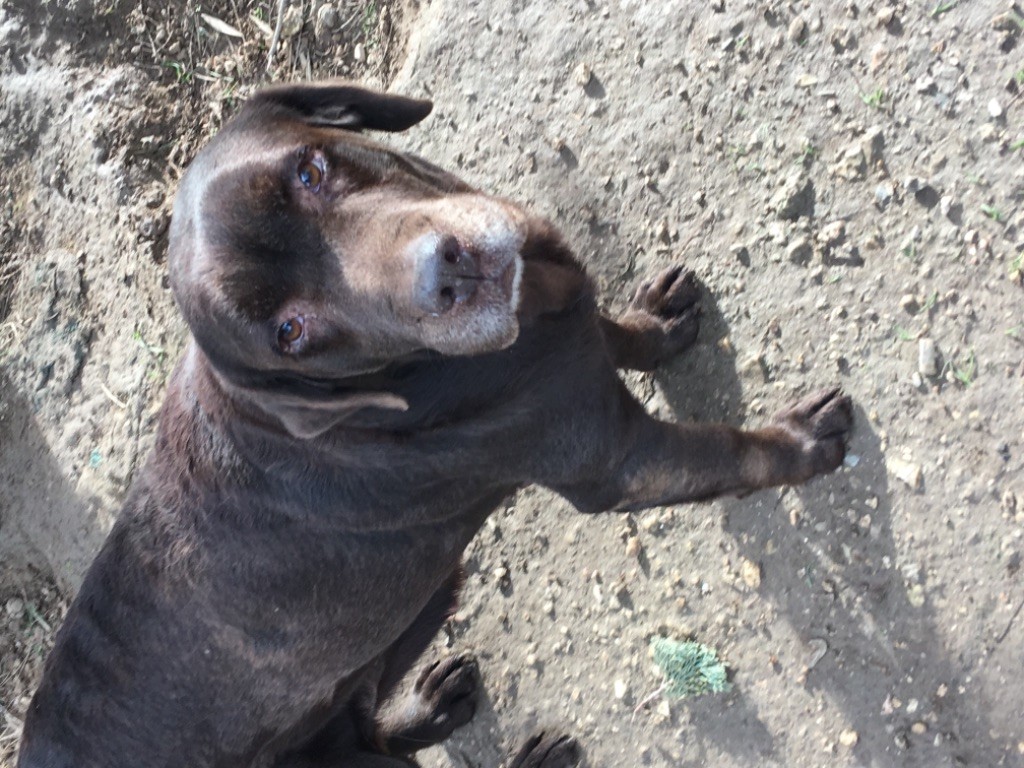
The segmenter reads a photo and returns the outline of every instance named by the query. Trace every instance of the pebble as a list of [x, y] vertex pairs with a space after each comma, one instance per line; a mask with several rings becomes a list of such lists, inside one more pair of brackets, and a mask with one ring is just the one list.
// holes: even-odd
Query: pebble
[[358, 43], [355, 47], [353, 53], [353, 57], [355, 61], [360, 62], [364, 61], [366, 57], [365, 51], [365, 47], [363, 43]]
[[888, 206], [892, 199], [893, 195], [893, 190], [891, 184], [883, 182], [876, 187], [874, 193], [876, 206], [883, 211]]
[[579, 86], [584, 88], [589, 85], [592, 79], [593, 75], [592, 69], [589, 64], [582, 62], [574, 69], [574, 79]]
[[987, 108], [989, 114], [992, 118], [997, 119], [1003, 116], [1003, 110], [998, 100], [994, 98], [988, 102]]
[[872, 126], [865, 133], [860, 142], [862, 152], [869, 168], [874, 168], [876, 164], [882, 160], [882, 154], [884, 147], [884, 135], [882, 129], [877, 126]]
[[803, 39], [807, 29], [807, 25], [804, 19], [800, 16], [796, 16], [790, 24], [787, 33], [788, 38], [791, 42], [798, 43]]
[[762, 578], [762, 571], [759, 564], [748, 559], [744, 558], [741, 562], [740, 567], [740, 575], [745, 584], [750, 588], [756, 590], [761, 586]]
[[324, 41], [330, 38], [334, 30], [338, 26], [339, 20], [337, 9], [331, 4], [325, 4], [317, 11], [314, 29], [315, 37], [319, 40]]
[[919, 339], [918, 348], [918, 370], [923, 376], [932, 377], [937, 376], [939, 372], [938, 361], [938, 355], [935, 343], [932, 339], [926, 337]]
[[841, 220], [837, 220], [826, 224], [819, 232], [817, 239], [820, 242], [829, 247], [833, 247], [842, 243], [845, 238], [845, 222]]
[[916, 314], [920, 309], [920, 302], [918, 297], [913, 294], [905, 294], [900, 298], [899, 303], [901, 309], [909, 314]]
[[287, 39], [295, 36], [301, 31], [303, 24], [303, 17], [301, 8], [294, 6], [287, 8], [281, 24], [281, 35]]
[[809, 240], [804, 237], [800, 237], [793, 242], [786, 250], [787, 258], [793, 263], [803, 265], [807, 264], [811, 260], [813, 253], [813, 249]]
[[5, 611], [8, 617], [20, 617], [24, 611], [24, 602], [18, 598], [11, 598], [5, 605]]
[[770, 207], [775, 211], [779, 218], [786, 220], [794, 220], [807, 213], [812, 196], [813, 190], [810, 180], [805, 174], [799, 172], [788, 177], [770, 201]]
[[823, 639], [819, 638], [813, 638], [807, 642], [807, 646], [810, 652], [808, 661], [806, 666], [808, 670], [814, 668], [821, 660], [826, 655], [828, 648], [827, 642]]
[[832, 174], [847, 180], [858, 180], [865, 177], [868, 166], [860, 141], [847, 147], [837, 161], [831, 168]]
[[914, 490], [920, 489], [923, 477], [921, 465], [895, 457], [889, 457], [886, 461], [887, 470], [892, 475], [903, 482], [909, 487]]
[[839, 736], [839, 741], [842, 746], [850, 748], [856, 745], [859, 740], [858, 732], [852, 729], [848, 729], [841, 732]]
[[636, 558], [640, 556], [642, 548], [639, 538], [635, 536], [630, 536], [626, 542], [626, 552], [628, 556]]
[[621, 700], [625, 699], [629, 691], [628, 685], [622, 680], [618, 679], [613, 682], [615, 699]]
[[916, 735], [924, 735], [927, 731], [927, 727], [925, 723], [920, 721], [914, 723], [911, 727], [911, 731]]
[[916, 583], [909, 586], [907, 590], [907, 600], [910, 605], [916, 608], [920, 608], [924, 606], [925, 602], [925, 595], [923, 585]]
[[919, 177], [911, 175], [904, 178], [902, 185], [903, 191], [913, 195], [920, 190], [924, 185], [924, 182]]

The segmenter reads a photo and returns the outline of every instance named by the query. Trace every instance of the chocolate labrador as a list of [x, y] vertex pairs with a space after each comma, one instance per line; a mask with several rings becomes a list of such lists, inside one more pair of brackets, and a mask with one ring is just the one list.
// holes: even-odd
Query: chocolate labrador
[[[328, 83], [267, 88], [253, 97], [193, 162], [180, 186], [170, 232], [169, 263], [173, 290], [193, 337], [169, 385], [154, 448], [66, 618], [26, 719], [20, 768], [391, 767], [415, 765], [414, 751], [440, 741], [472, 717], [479, 677], [472, 659], [453, 655], [423, 667], [413, 682], [401, 684], [454, 608], [463, 577], [459, 557], [499, 502], [530, 483], [552, 488], [584, 512], [642, 509], [803, 482], [841, 464], [852, 404], [835, 390], [818, 393], [785, 410], [762, 430], [662, 422], [649, 416], [621, 382], [616, 368], [650, 370], [692, 345], [698, 332], [699, 291], [692, 273], [675, 266], [642, 285], [618, 321], [597, 312], [593, 284], [554, 227], [510, 202], [479, 192], [448, 172], [365, 138], [363, 130], [402, 131], [427, 117], [431, 103]], [[560, 768], [576, 763], [578, 747], [571, 738], [548, 732], [529, 740], [507, 763], [518, 768]]]

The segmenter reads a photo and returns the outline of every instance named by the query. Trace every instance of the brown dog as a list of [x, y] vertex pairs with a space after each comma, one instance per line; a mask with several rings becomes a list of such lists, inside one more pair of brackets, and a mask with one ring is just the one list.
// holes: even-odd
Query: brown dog
[[[178, 194], [170, 237], [170, 268], [175, 294], [194, 337], [169, 386], [155, 447], [64, 623], [28, 716], [19, 764], [22, 768], [332, 766], [383, 768], [411, 765], [414, 750], [441, 740], [473, 716], [477, 675], [472, 660], [455, 656], [425, 668], [404, 701], [385, 705], [452, 610], [461, 584], [460, 555], [499, 501], [532, 482], [554, 489], [584, 511], [637, 509], [804, 481], [839, 466], [851, 420], [851, 403], [835, 391], [818, 394], [783, 412], [765, 429], [749, 432], [713, 425], [679, 425], [651, 419], [621, 383], [615, 368], [651, 369], [692, 344], [698, 329], [698, 292], [692, 274], [672, 268], [640, 288], [627, 315], [615, 322], [597, 314], [592, 284], [553, 228], [512, 204], [480, 193], [444, 171], [369, 141], [359, 129], [402, 131], [427, 116], [431, 104], [333, 84], [270, 88], [255, 96], [193, 163]], [[510, 763], [518, 768], [562, 768], [577, 760], [573, 740], [551, 734], [530, 739]]]

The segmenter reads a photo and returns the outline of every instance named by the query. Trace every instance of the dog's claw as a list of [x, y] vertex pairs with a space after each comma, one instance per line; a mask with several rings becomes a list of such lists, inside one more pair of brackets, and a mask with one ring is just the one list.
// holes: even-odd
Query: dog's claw
[[468, 654], [444, 657], [426, 667], [420, 674], [404, 704], [396, 711], [384, 719], [381, 730], [391, 752], [408, 752], [443, 741], [457, 728], [469, 722], [474, 717], [480, 686], [480, 675], [476, 660]]
[[789, 432], [798, 441], [803, 459], [800, 476], [804, 479], [836, 470], [845, 457], [846, 443], [853, 421], [852, 400], [837, 388], [816, 392], [777, 414], [774, 421]]
[[682, 265], [675, 265], [664, 270], [653, 279], [643, 282], [634, 294], [629, 310], [623, 318], [623, 324], [649, 336], [653, 334], [657, 337], [652, 345], [650, 365], [641, 366], [642, 370], [649, 369], [684, 351], [695, 342], [699, 328], [700, 308], [700, 290], [694, 271], [685, 269]]
[[507, 768], [571, 768], [579, 764], [580, 756], [580, 748], [577, 741], [571, 737], [556, 733], [552, 734], [541, 732], [530, 737], [507, 764]]

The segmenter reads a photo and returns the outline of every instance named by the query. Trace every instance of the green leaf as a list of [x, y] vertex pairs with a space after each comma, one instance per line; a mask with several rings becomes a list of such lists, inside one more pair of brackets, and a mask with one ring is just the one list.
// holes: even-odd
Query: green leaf
[[728, 692], [732, 687], [727, 678], [727, 669], [719, 659], [715, 650], [696, 641], [677, 641], [663, 637], [657, 637], [652, 640], [654, 660], [665, 676], [664, 692], [670, 696], [681, 698], [698, 695], [710, 692], [715, 693]]

